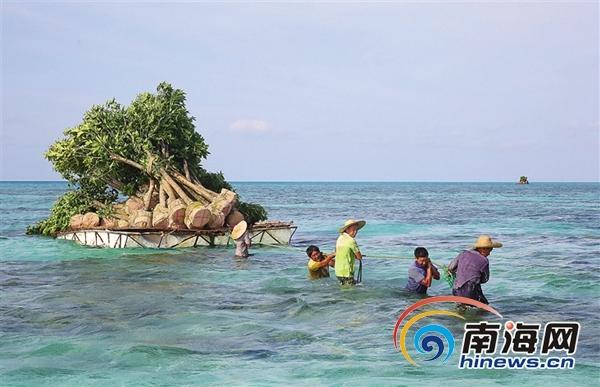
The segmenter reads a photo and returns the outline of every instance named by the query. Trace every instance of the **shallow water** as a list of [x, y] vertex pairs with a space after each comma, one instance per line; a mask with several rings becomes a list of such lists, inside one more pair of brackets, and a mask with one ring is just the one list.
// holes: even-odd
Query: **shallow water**
[[[207, 248], [172, 250], [115, 250], [84, 248], [67, 241], [24, 235], [25, 226], [45, 216], [51, 204], [65, 189], [65, 183], [0, 183], [0, 373], [1, 385], [59, 385], [282, 384], [431, 385], [433, 381], [451, 385], [474, 383], [489, 385], [592, 385], [600, 382], [600, 291], [600, 184], [533, 183], [527, 186], [505, 183], [238, 183], [234, 185], [244, 199], [265, 204], [272, 219], [293, 220], [299, 227], [291, 247], [255, 247], [249, 260], [234, 259], [232, 248]], [[402, 291], [413, 248], [426, 245], [435, 263], [447, 263], [481, 233], [489, 233], [506, 244], [491, 254], [491, 281], [483, 289], [494, 308], [513, 321], [537, 322], [577, 320], [582, 326], [574, 370], [458, 370], [456, 353], [446, 365], [413, 368], [394, 348], [391, 334], [398, 315], [418, 298]], [[348, 217], [367, 219], [368, 223], [356, 238], [364, 254], [397, 258], [365, 258], [362, 286], [349, 289], [340, 288], [334, 279], [307, 281], [304, 249], [310, 242], [332, 251], [339, 226]], [[430, 296], [450, 294], [447, 283], [437, 280], [429, 291]], [[449, 318], [445, 325], [459, 333], [461, 324]]]

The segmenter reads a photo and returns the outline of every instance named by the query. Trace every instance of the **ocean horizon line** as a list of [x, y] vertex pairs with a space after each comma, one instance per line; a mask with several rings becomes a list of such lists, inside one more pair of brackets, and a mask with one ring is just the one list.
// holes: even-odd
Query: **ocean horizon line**
[[[342, 184], [351, 183], [449, 183], [488, 184], [493, 183], [504, 184], [506, 183], [519, 184], [519, 181], [489, 180], [485, 181], [471, 180], [229, 180], [230, 183], [338, 183]], [[0, 183], [69, 183], [64, 180], [6, 180], [0, 179]], [[537, 181], [529, 182], [529, 184], [545, 183], [564, 184], [583, 183], [598, 184], [600, 181], [581, 180], [579, 181], [541, 181]]]

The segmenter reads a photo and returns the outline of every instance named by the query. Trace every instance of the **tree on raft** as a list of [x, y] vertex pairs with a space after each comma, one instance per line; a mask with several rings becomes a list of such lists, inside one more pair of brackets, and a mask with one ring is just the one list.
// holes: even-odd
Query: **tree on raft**
[[[85, 115], [81, 124], [64, 132], [65, 136], [50, 147], [45, 156], [53, 165], [54, 169], [70, 183], [71, 189], [55, 203], [48, 218], [27, 229], [28, 234], [55, 235], [59, 232], [71, 229], [101, 227], [121, 229], [216, 229], [236, 224], [243, 219], [251, 224], [268, 218], [265, 209], [257, 204], [240, 202], [237, 195], [221, 173], [209, 173], [202, 166], [202, 162], [209, 154], [207, 145], [201, 135], [195, 131], [194, 119], [186, 109], [184, 92], [164, 82], [158, 85], [156, 94], [142, 93], [126, 108], [113, 99], [102, 105], [94, 105]], [[128, 196], [127, 201], [117, 202], [118, 197]]]

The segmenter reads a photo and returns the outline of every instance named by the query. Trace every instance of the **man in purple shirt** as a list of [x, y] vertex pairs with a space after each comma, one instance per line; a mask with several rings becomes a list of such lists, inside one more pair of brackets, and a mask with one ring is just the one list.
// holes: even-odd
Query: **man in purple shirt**
[[481, 284], [489, 281], [489, 262], [488, 257], [493, 249], [502, 247], [502, 243], [493, 241], [491, 237], [487, 235], [481, 235], [473, 246], [473, 250], [466, 250], [461, 253], [452, 261], [448, 267], [448, 271], [456, 275], [456, 277], [452, 291], [453, 295], [465, 297], [487, 304], [489, 303], [482, 291]]

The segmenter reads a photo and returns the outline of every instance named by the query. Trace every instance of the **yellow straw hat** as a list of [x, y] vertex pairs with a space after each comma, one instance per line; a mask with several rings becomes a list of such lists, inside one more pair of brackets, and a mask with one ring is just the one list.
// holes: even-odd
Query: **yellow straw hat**
[[473, 248], [498, 248], [503, 246], [503, 244], [499, 242], [494, 241], [489, 235], [481, 235], [477, 240], [473, 246]]
[[357, 230], [359, 230], [365, 226], [366, 222], [367, 221], [362, 220], [358, 220], [348, 219], [344, 224], [339, 230], [339, 233], [343, 233], [347, 228], [353, 225], [357, 225]]
[[233, 228], [233, 229], [231, 233], [231, 238], [235, 240], [241, 238], [239, 237], [243, 236], [246, 231], [248, 226], [246, 221], [244, 220], [240, 222]]

